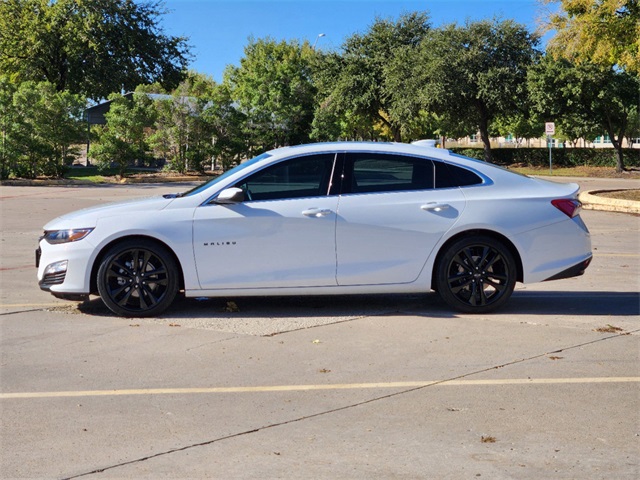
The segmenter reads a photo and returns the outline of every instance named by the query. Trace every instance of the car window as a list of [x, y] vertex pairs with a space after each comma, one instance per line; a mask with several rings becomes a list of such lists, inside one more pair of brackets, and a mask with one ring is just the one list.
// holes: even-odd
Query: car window
[[178, 195], [181, 197], [192, 196], [200, 193], [220, 182], [244, 169], [249, 167], [262, 160], [271, 156], [270, 154], [266, 152], [252, 159], [242, 163], [218, 176], [194, 188]]
[[435, 169], [435, 188], [449, 188], [475, 185], [483, 183], [482, 178], [475, 173], [464, 168], [438, 161], [434, 161]]
[[368, 153], [349, 154], [350, 175], [345, 176], [350, 181], [350, 185], [346, 185], [345, 192], [358, 193], [381, 192], [430, 189], [434, 187], [434, 174], [432, 161], [426, 159], [399, 155]]
[[248, 177], [234, 186], [244, 190], [247, 200], [252, 201], [269, 200], [321, 196], [327, 196], [329, 184], [335, 158], [335, 154], [320, 154], [294, 158], [279, 163], [266, 168]]

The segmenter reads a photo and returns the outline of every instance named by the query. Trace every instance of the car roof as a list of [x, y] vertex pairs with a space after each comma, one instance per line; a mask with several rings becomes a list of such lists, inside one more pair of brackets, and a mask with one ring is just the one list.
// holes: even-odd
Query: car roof
[[411, 144], [391, 142], [365, 142], [343, 141], [341, 142], [327, 142], [307, 144], [285, 147], [270, 151], [269, 154], [273, 156], [287, 156], [293, 153], [316, 153], [342, 151], [344, 152], [357, 151], [389, 153], [402, 153], [423, 156], [428, 156], [434, 158], [447, 159], [451, 159], [451, 152], [445, 149], [437, 148], [421, 144]]

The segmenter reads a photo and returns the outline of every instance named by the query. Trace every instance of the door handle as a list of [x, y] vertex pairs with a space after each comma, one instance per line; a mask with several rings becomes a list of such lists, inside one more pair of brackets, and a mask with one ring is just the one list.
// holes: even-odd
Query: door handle
[[425, 211], [441, 212], [441, 211], [449, 209], [451, 206], [448, 204], [444, 204], [433, 202], [429, 203], [421, 206], [420, 208]]
[[327, 216], [333, 213], [333, 211], [329, 209], [310, 208], [302, 212], [303, 215], [308, 217], [319, 218]]

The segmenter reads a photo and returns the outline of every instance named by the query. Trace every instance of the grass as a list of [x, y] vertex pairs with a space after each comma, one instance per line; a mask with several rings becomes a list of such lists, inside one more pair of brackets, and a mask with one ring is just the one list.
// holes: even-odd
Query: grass
[[613, 167], [597, 167], [587, 166], [565, 167], [553, 167], [551, 173], [548, 167], [538, 167], [510, 166], [509, 170], [526, 175], [573, 177], [613, 178], [617, 178], [640, 179], [640, 170], [634, 169], [621, 173], [617, 173]]
[[597, 194], [602, 197], [613, 198], [623, 200], [640, 201], [640, 190], [635, 189], [631, 189], [627, 190], [620, 190], [605, 192], [601, 192]]
[[117, 171], [116, 169], [110, 169], [105, 171], [99, 172], [97, 167], [81, 167], [77, 168], [71, 168], [64, 176], [65, 179], [83, 181], [94, 183], [103, 183], [108, 182], [110, 177], [115, 178]]

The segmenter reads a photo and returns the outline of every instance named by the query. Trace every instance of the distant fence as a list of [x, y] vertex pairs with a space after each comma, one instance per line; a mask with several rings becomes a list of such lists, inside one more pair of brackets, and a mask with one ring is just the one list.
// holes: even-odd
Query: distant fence
[[[552, 148], [552, 155], [553, 165], [571, 167], [580, 166], [592, 166], [615, 167], [617, 162], [617, 151], [612, 149], [576, 148]], [[507, 166], [519, 164], [524, 166], [539, 167], [549, 166], [549, 149], [539, 148], [498, 148], [491, 151], [494, 163]], [[623, 149], [623, 157], [626, 167], [640, 167], [640, 149]], [[479, 148], [451, 148], [450, 151], [473, 158], [484, 160], [484, 150]]]

